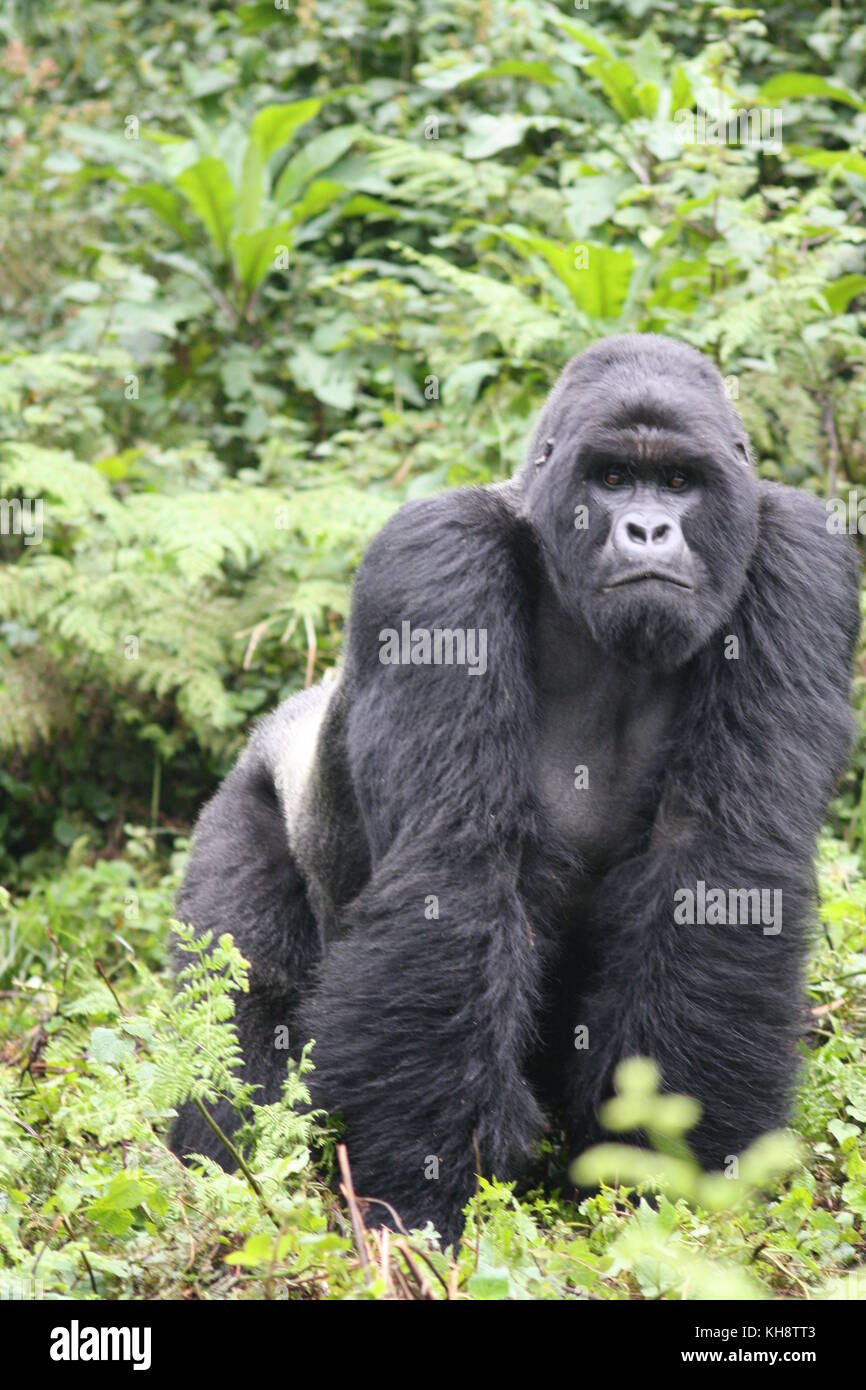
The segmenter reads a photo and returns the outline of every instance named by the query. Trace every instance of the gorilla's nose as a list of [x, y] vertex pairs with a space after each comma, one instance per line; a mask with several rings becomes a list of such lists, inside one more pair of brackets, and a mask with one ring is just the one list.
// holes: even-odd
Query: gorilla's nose
[[640, 512], [632, 511], [622, 516], [616, 524], [613, 537], [614, 547], [624, 556], [631, 560], [654, 561], [666, 562], [672, 560], [679, 554], [683, 541], [679, 525], [663, 512]]

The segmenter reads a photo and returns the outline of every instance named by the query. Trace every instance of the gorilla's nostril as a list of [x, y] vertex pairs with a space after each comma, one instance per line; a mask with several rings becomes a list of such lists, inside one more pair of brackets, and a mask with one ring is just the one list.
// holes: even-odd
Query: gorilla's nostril
[[666, 523], [662, 523], [654, 528], [652, 532], [652, 541], [657, 544], [667, 539], [671, 527]]
[[645, 544], [647, 540], [647, 532], [644, 527], [633, 521], [629, 521], [626, 525], [626, 532], [629, 538], [634, 541], [641, 544]]

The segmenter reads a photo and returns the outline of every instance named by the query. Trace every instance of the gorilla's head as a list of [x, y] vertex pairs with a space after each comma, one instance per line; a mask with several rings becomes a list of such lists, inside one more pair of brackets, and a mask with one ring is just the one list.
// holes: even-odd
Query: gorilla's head
[[563, 610], [585, 623], [596, 643], [616, 657], [670, 671], [691, 658], [731, 614], [745, 582], [746, 569], [757, 540], [758, 495], [744, 426], [728, 400], [717, 369], [695, 349], [659, 335], [629, 335], [599, 341], [567, 364], [545, 405], [519, 479], [527, 513], [541, 544], [546, 572]]

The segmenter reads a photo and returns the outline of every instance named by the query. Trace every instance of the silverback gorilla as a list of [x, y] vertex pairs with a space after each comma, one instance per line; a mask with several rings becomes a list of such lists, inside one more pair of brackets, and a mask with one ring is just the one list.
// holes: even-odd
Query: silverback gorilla
[[[811, 495], [756, 480], [746, 434], [713, 365], [692, 348], [654, 334], [603, 339], [568, 363], [544, 407], [522, 470], [508, 483], [460, 490], [403, 505], [368, 547], [355, 582], [344, 666], [338, 680], [295, 695], [267, 718], [199, 820], [177, 914], [199, 930], [230, 931], [251, 965], [249, 994], [238, 998], [237, 1022], [248, 1078], [275, 1100], [285, 1075], [286, 1053], [275, 1047], [275, 1030], [288, 1023], [293, 1043], [314, 1038], [313, 1102], [342, 1115], [357, 1192], [389, 1202], [410, 1226], [430, 1218], [445, 1239], [456, 1237], [477, 1169], [509, 1179], [547, 1122], [563, 1129], [574, 1154], [598, 1136], [596, 1113], [619, 1060], [638, 1053], [656, 1059], [666, 1088], [697, 1096], [703, 1111], [692, 1144], [706, 1167], [717, 1168], [767, 1128], [784, 1123], [795, 1075], [803, 961], [814, 900], [814, 842], [850, 743], [849, 678], [859, 620], [857, 563], [852, 545], [828, 534], [823, 507]], [[174, 1149], [226, 1158], [196, 1109], [184, 1107], [174, 1127]]]

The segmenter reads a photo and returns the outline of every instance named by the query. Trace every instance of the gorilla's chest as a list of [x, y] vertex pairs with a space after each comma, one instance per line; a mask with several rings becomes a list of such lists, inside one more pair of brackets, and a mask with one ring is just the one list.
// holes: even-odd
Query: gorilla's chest
[[578, 854], [589, 870], [601, 869], [619, 860], [635, 835], [651, 823], [655, 809], [660, 746], [667, 735], [673, 702], [663, 697], [628, 713], [611, 705], [604, 711], [585, 696], [545, 694], [541, 701], [539, 734], [535, 761], [536, 787], [543, 808], [558, 839]]
[[537, 794], [556, 838], [577, 854], [588, 872], [600, 871], [622, 858], [638, 833], [650, 825], [656, 809], [663, 747], [671, 732], [679, 688], [676, 678], [620, 665], [606, 658], [590, 641], [548, 611], [542, 613], [538, 631], [538, 734], [534, 763]]

